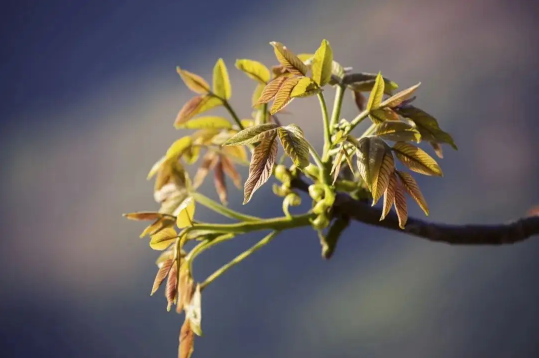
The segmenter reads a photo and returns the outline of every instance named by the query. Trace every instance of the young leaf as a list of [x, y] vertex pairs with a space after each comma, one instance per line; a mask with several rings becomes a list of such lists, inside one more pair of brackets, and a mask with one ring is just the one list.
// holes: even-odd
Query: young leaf
[[193, 188], [196, 189], [202, 184], [209, 171], [213, 169], [214, 166], [217, 162], [217, 153], [213, 152], [214, 151], [210, 151], [205, 154], [201, 164], [198, 169], [193, 180]]
[[251, 163], [249, 169], [249, 176], [244, 185], [244, 200], [243, 205], [249, 202], [254, 192], [268, 180], [272, 173], [277, 154], [277, 143], [276, 139], [277, 135], [276, 130], [273, 130], [272, 134], [264, 139], [254, 150], [251, 160]]
[[191, 302], [194, 292], [194, 282], [191, 273], [190, 273], [188, 264], [185, 262], [181, 264], [179, 276], [179, 281], [178, 294], [177, 307], [176, 312], [179, 313]]
[[394, 171], [393, 171], [389, 177], [389, 182], [387, 187], [385, 191], [383, 205], [382, 214], [380, 220], [382, 220], [386, 217], [390, 210], [395, 200], [396, 186], [396, 175]]
[[205, 96], [198, 96], [194, 97], [187, 102], [182, 108], [179, 112], [175, 120], [174, 125], [175, 128], [180, 128], [181, 125], [197, 115], [214, 108], [223, 104], [222, 100], [216, 97], [207, 95]]
[[236, 68], [246, 73], [249, 77], [258, 82], [265, 85], [270, 79], [270, 73], [267, 67], [261, 63], [257, 61], [246, 59], [238, 59], [235, 64]]
[[343, 159], [343, 158], [345, 151], [342, 145], [341, 148], [336, 158], [335, 159], [330, 172], [330, 175], [333, 174], [333, 180], [332, 185], [334, 185], [338, 178]]
[[232, 93], [230, 80], [228, 74], [226, 66], [222, 58], [219, 58], [214, 67], [213, 76], [213, 91], [215, 95], [221, 98], [226, 100], [230, 99]]
[[418, 204], [427, 216], [429, 215], [429, 211], [428, 206], [425, 199], [418, 186], [414, 178], [408, 173], [400, 171], [395, 171], [402, 183], [405, 190]]
[[310, 53], [301, 53], [303, 54], [298, 54], [297, 57], [303, 62], [307, 65], [313, 64], [312, 63], [312, 59], [313, 61], [314, 54]]
[[182, 70], [178, 65], [177, 72], [181, 77], [187, 87], [194, 92], [200, 94], [208, 94], [210, 91], [210, 87], [208, 83], [201, 77], [195, 74], [185, 70]]
[[278, 77], [267, 84], [264, 88], [259, 98], [255, 104], [255, 106], [257, 106], [264, 103], [267, 103], [273, 99], [283, 84], [288, 78], [289, 77]]
[[367, 106], [367, 110], [370, 111], [379, 108], [382, 101], [383, 96], [384, 92], [384, 83], [383, 78], [381, 74], [381, 72], [379, 72], [376, 78], [375, 83], [370, 94], [369, 99]]
[[224, 147], [223, 150], [223, 154], [235, 161], [240, 163], [248, 161], [247, 160], [247, 154], [246, 150], [244, 146], [230, 146], [228, 147]]
[[131, 212], [133, 213], [129, 213], [123, 214], [123, 216], [130, 220], [141, 221], [152, 221], [160, 219], [164, 216], [162, 213], [154, 212]]
[[186, 318], [189, 319], [190, 325], [193, 332], [199, 336], [203, 335], [202, 334], [201, 325], [201, 296], [200, 285], [197, 285], [189, 303], [185, 308], [186, 314]]
[[[377, 74], [367, 73], [351, 73], [343, 76], [342, 80], [342, 84], [346, 85], [350, 88], [355, 91], [362, 92], [371, 92], [376, 82]], [[398, 88], [398, 85], [394, 82], [384, 77], [384, 94], [391, 95], [393, 91]]]
[[179, 345], [178, 358], [190, 358], [194, 350], [194, 334], [190, 327], [190, 321], [186, 318], [182, 326], [179, 337]]
[[167, 151], [166, 156], [167, 160], [174, 160], [179, 159], [186, 150], [191, 147], [192, 144], [192, 140], [190, 136], [185, 136], [177, 140], [171, 145]]
[[355, 103], [359, 111], [362, 112], [365, 108], [366, 99], [364, 95], [361, 92], [357, 91], [353, 90], [355, 91], [351, 91]]
[[168, 275], [172, 267], [174, 261], [173, 258], [169, 258], [161, 263], [161, 265], [160, 265], [153, 284], [152, 290], [150, 295], [152, 295], [158, 290], [162, 283]]
[[168, 275], [166, 286], [165, 295], [168, 304], [167, 307], [167, 311], [170, 311], [172, 305], [176, 302], [178, 290], [178, 263], [176, 259], [174, 261]]
[[407, 220], [407, 204], [404, 190], [400, 180], [395, 180], [395, 194], [394, 198], [395, 210], [398, 217], [399, 223], [399, 227], [404, 230]]
[[262, 104], [258, 104], [259, 99], [260, 99], [263, 92], [266, 86], [265, 84], [261, 84], [259, 83], [256, 87], [253, 93], [252, 98], [252, 107], [256, 109], [260, 109], [262, 108]]
[[422, 83], [419, 83], [415, 85], [396, 94], [382, 102], [381, 107], [386, 107], [393, 108], [400, 105], [403, 102], [412, 97], [415, 92], [420, 85]]
[[312, 68], [312, 77], [315, 82], [321, 87], [328, 83], [330, 81], [332, 73], [333, 57], [333, 53], [330, 45], [327, 40], [323, 40], [320, 46], [316, 52], [313, 59]]
[[[241, 176], [230, 159], [224, 155], [222, 155], [221, 158], [223, 169], [225, 174], [231, 178], [235, 186], [239, 189], [241, 189], [242, 185], [242, 181]], [[230, 148], [240, 148], [238, 147], [227, 147]]]
[[160, 231], [168, 227], [172, 227], [174, 223], [175, 220], [173, 216], [160, 213], [161, 217], [155, 220], [152, 224], [145, 228], [145, 230], [141, 233], [140, 238], [142, 238], [146, 236], [147, 235], [154, 235]]
[[228, 198], [226, 184], [222, 160], [218, 160], [214, 168], [214, 185], [220, 200], [223, 205], [227, 205], [228, 203], [227, 196]]
[[250, 144], [263, 141], [267, 138], [273, 137], [276, 133], [278, 125], [271, 123], [267, 123], [247, 128], [239, 132], [233, 136], [223, 143], [223, 146], [238, 145], [243, 145]]
[[389, 108], [376, 108], [378, 109], [374, 109], [369, 112], [369, 117], [372, 121], [372, 122], [376, 124], [380, 124], [386, 121], [398, 121], [399, 119], [398, 114], [391, 109]]
[[433, 158], [421, 149], [405, 142], [396, 142], [392, 148], [399, 160], [408, 168], [413, 171], [426, 175], [439, 176], [444, 176], [441, 169]]
[[289, 50], [282, 44], [278, 42], [269, 42], [274, 48], [276, 57], [280, 64], [284, 66], [288, 71], [294, 75], [305, 76], [309, 68], [294, 54]]
[[232, 129], [232, 124], [225, 118], [217, 116], [204, 116], [206, 117], [201, 117], [190, 120], [184, 124], [177, 126], [177, 128], [192, 129], [203, 129], [207, 128], [224, 129]]
[[274, 114], [278, 112], [278, 111], [282, 109], [292, 101], [291, 93], [300, 80], [300, 77], [292, 77], [286, 79], [279, 89], [276, 95], [275, 95], [273, 104], [270, 110], [270, 114]]
[[177, 235], [175, 229], [171, 227], [167, 227], [153, 235], [151, 235], [150, 246], [153, 250], [161, 251], [167, 249], [170, 245], [176, 241]]
[[284, 150], [298, 168], [303, 168], [309, 165], [309, 146], [307, 142], [304, 137], [303, 131], [297, 126], [293, 124], [287, 126], [278, 128], [278, 133], [280, 140]]
[[176, 223], [177, 227], [181, 229], [187, 227], [192, 226], [192, 224], [195, 212], [195, 202], [192, 197], [188, 196], [190, 197], [185, 198], [181, 204], [177, 207], [173, 214], [177, 216]]
[[386, 190], [388, 186], [390, 180], [390, 176], [393, 175], [395, 168], [394, 160], [391, 152], [388, 149], [384, 154], [383, 160], [379, 170], [379, 174], [377, 175], [376, 179], [373, 183], [372, 188], [372, 193], [373, 199], [372, 206], [374, 206], [382, 196]]
[[[385, 160], [386, 152], [388, 151], [387, 146], [384, 141], [376, 137], [363, 137], [357, 144], [357, 163], [360, 174], [371, 192], [374, 190], [374, 186], [378, 179], [382, 165]], [[382, 186], [377, 185], [377, 189]]]
[[376, 129], [374, 133], [377, 136], [384, 139], [394, 141], [411, 141], [420, 142], [421, 137], [419, 133], [415, 128], [408, 124], [403, 122], [395, 122], [384, 122], [376, 126]]
[[442, 147], [439, 143], [435, 142], [430, 142], [429, 144], [432, 146], [437, 156], [441, 159], [443, 159], [443, 151]]
[[307, 77], [302, 77], [293, 88], [291, 94], [290, 92], [290, 97], [294, 98], [297, 97], [307, 97], [319, 93], [321, 90], [315, 82], [311, 79]]

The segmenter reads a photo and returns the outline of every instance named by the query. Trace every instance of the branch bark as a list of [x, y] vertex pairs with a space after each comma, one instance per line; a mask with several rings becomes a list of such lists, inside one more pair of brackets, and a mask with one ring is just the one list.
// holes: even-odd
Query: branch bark
[[[539, 216], [532, 216], [519, 219], [508, 223], [495, 225], [451, 225], [428, 222], [417, 218], [409, 217], [404, 230], [399, 228], [398, 219], [395, 213], [391, 212], [384, 220], [380, 221], [382, 211], [380, 208], [372, 207], [366, 202], [355, 200], [345, 194], [338, 193], [333, 210], [333, 216], [346, 216], [356, 221], [378, 227], [392, 230], [408, 234], [435, 242], [441, 242], [453, 245], [501, 245], [514, 244], [526, 240], [535, 235], [539, 235]], [[300, 190], [307, 191], [309, 185], [300, 179], [295, 179], [291, 184]]]

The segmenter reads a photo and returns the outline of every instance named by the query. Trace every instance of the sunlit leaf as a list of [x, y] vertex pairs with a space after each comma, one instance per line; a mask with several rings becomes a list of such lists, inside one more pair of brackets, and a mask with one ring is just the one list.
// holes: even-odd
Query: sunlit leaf
[[307, 64], [306, 62], [312, 62], [312, 60], [314, 56], [314, 54], [310, 53], [302, 53], [297, 55], [297, 57], [303, 62]]
[[[360, 174], [362, 178], [367, 185], [370, 191], [373, 192], [373, 196], [378, 195], [380, 190], [383, 188], [382, 193], [387, 185], [386, 171], [387, 167], [387, 163], [384, 164], [384, 169], [381, 173], [382, 164], [390, 159], [386, 159], [386, 154], [390, 150], [384, 141], [376, 137], [365, 137], [360, 139], [357, 145], [357, 163]], [[378, 185], [379, 177], [382, 173], [383, 177]], [[376, 188], [376, 194], [374, 191]]]
[[433, 158], [420, 148], [405, 142], [396, 142], [392, 148], [399, 160], [408, 168], [413, 171], [426, 175], [439, 176], [444, 176], [441, 169]]
[[265, 103], [267, 103], [273, 99], [283, 84], [289, 78], [287, 77], [278, 77], [267, 84], [264, 88], [258, 100], [255, 104], [255, 106]]
[[270, 80], [270, 73], [267, 67], [261, 63], [257, 61], [246, 59], [238, 59], [235, 64], [236, 68], [244, 72], [251, 78], [259, 82], [264, 85]]
[[389, 177], [389, 182], [384, 194], [383, 206], [382, 213], [380, 220], [382, 220], [386, 217], [394, 203], [395, 199], [396, 185], [396, 175], [394, 171], [393, 171]]
[[153, 222], [152, 224], [145, 228], [145, 230], [141, 233], [140, 238], [142, 238], [146, 236], [147, 235], [153, 235], [164, 229], [168, 227], [172, 227], [174, 223], [175, 220], [173, 216], [160, 213], [158, 214], [162, 216], [160, 217]]
[[419, 83], [409, 88], [399, 92], [391, 97], [382, 102], [381, 107], [387, 107], [392, 108], [397, 106], [408, 99], [411, 98], [417, 89], [421, 84], [422, 83]]
[[344, 68], [337, 62], [333, 60], [332, 65], [332, 73], [331, 78], [329, 82], [330, 85], [333, 85], [340, 84], [345, 74]]
[[[242, 189], [242, 181], [240, 173], [238, 172], [233, 163], [229, 158], [223, 155], [221, 158], [223, 169], [225, 174], [231, 178], [234, 184], [238, 189]], [[227, 149], [230, 148], [244, 148], [242, 147], [227, 147]]]
[[214, 67], [213, 74], [213, 93], [217, 96], [226, 100], [230, 99], [232, 92], [231, 85], [227, 69], [225, 64], [222, 58], [219, 58]]
[[396, 112], [389, 108], [376, 108], [378, 109], [374, 109], [369, 112], [369, 117], [372, 121], [373, 123], [378, 124], [382, 123], [386, 121], [398, 121], [399, 119], [398, 115]]
[[421, 137], [417, 129], [410, 125], [406, 123], [402, 122], [395, 122], [384, 122], [376, 126], [376, 129], [374, 133], [377, 136], [384, 139], [394, 141], [411, 141], [420, 142]]
[[232, 128], [232, 124], [225, 118], [217, 116], [206, 116], [192, 119], [177, 128], [192, 129], [214, 128], [219, 129], [228, 129]]
[[276, 113], [288, 105], [292, 100], [291, 94], [294, 88], [298, 83], [300, 81], [300, 77], [293, 77], [285, 79], [287, 80], [282, 84], [274, 98], [274, 101], [270, 110], [270, 114], [274, 114]]
[[246, 150], [244, 146], [229, 146], [223, 148], [223, 154], [235, 161], [242, 162], [248, 161], [247, 160], [247, 154]]
[[218, 160], [214, 168], [214, 185], [220, 200], [223, 205], [228, 205], [228, 199], [227, 201], [228, 196], [225, 178], [222, 160]]
[[190, 197], [185, 198], [183, 202], [178, 206], [173, 214], [177, 217], [176, 223], [177, 227], [181, 229], [192, 225], [193, 220], [195, 213], [195, 202], [192, 197], [188, 196]]
[[179, 345], [178, 358], [190, 358], [194, 350], [194, 333], [190, 327], [189, 320], [186, 318], [182, 326], [179, 337]]
[[172, 227], [167, 227], [153, 235], [151, 235], [150, 246], [153, 250], [157, 250], [160, 251], [164, 250], [170, 246], [170, 245], [176, 241], [177, 235], [176, 230]]
[[272, 173], [277, 154], [277, 139], [276, 141], [277, 134], [275, 129], [271, 135], [267, 136], [254, 150], [252, 155], [251, 162], [249, 169], [249, 176], [244, 185], [244, 204], [249, 202], [254, 192], [268, 180]]
[[333, 57], [333, 53], [330, 45], [328, 41], [324, 39], [314, 55], [312, 66], [312, 77], [315, 82], [321, 87], [328, 83], [330, 81], [332, 73]]
[[187, 149], [191, 147], [192, 143], [192, 140], [190, 136], [185, 136], [177, 140], [171, 145], [167, 151], [166, 156], [167, 160], [177, 159], [181, 157], [181, 156]]
[[375, 83], [371, 91], [367, 105], [367, 109], [369, 112], [380, 107], [382, 100], [384, 92], [384, 83], [383, 78], [381, 74], [381, 72], [379, 72], [376, 78]]
[[183, 153], [182, 157], [186, 164], [191, 165], [189, 164], [193, 164], [198, 160], [200, 152], [200, 146], [191, 146]]
[[[307, 77], [303, 77], [299, 79], [299, 80], [293, 88], [289, 96], [293, 98], [298, 97], [307, 97], [319, 93], [321, 90], [313, 80]], [[284, 84], [279, 92], [286, 86]]]
[[308, 68], [298, 57], [289, 50], [282, 44], [278, 42], [269, 42], [274, 48], [276, 57], [280, 64], [284, 66], [291, 74], [303, 76], [307, 74]]
[[222, 146], [239, 145], [244, 145], [259, 142], [267, 138], [273, 137], [276, 133], [278, 125], [271, 123], [262, 124], [244, 129], [233, 136], [226, 141]]
[[174, 248], [169, 248], [169, 249], [162, 252], [159, 256], [156, 261], [156, 264], [158, 268], [161, 267], [166, 260], [174, 258]]
[[170, 258], [164, 261], [163, 261], [161, 265], [160, 265], [153, 284], [152, 290], [150, 295], [152, 295], [158, 290], [162, 283], [168, 275], [172, 267], [174, 261], [173, 258]]
[[408, 215], [407, 212], [407, 205], [404, 188], [400, 180], [395, 180], [395, 194], [394, 198], [395, 210], [398, 217], [399, 225], [400, 229], [404, 229], [406, 224]]
[[198, 96], [194, 97], [187, 102], [182, 108], [179, 112], [176, 119], [174, 123], [175, 128], [179, 128], [181, 125], [197, 115], [207, 111], [223, 104], [222, 100], [213, 96], [208, 95], [204, 96]]
[[181, 77], [184, 82], [189, 89], [196, 93], [201, 94], [208, 94], [210, 91], [210, 87], [208, 83], [201, 77], [195, 74], [185, 70], [183, 70], [179, 67], [177, 67], [177, 72]]
[[[371, 92], [376, 82], [377, 74], [367, 73], [350, 73], [343, 76], [342, 83], [354, 90], [360, 92]], [[394, 82], [384, 77], [384, 93], [390, 95], [392, 94], [393, 90], [397, 89], [398, 85]]]
[[397, 174], [405, 190], [417, 203], [427, 216], [429, 215], [429, 211], [428, 206], [424, 197], [419, 188], [415, 179], [409, 173], [400, 171], [396, 171], [396, 175]]
[[298, 168], [303, 168], [309, 165], [309, 145], [304, 136], [304, 132], [297, 126], [293, 124], [287, 126], [278, 128], [278, 133], [280, 140], [284, 150]]
[[384, 155], [377, 177], [372, 186], [372, 193], [373, 199], [372, 206], [374, 206], [382, 196], [386, 190], [390, 181], [390, 177], [393, 173], [395, 169], [394, 159], [392, 154], [388, 149]]

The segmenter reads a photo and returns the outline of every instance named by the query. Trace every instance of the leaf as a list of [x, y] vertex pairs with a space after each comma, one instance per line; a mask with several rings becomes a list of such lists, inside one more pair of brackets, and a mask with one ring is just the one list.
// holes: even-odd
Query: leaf
[[[174, 248], [171, 248], [171, 249], [163, 251], [159, 256], [156, 261], [156, 264], [158, 268], [161, 267], [166, 260], [174, 258]], [[184, 253], [185, 252], [182, 252], [182, 256]]]
[[398, 121], [399, 119], [398, 114], [391, 109], [389, 108], [376, 108], [378, 109], [374, 109], [369, 112], [369, 118], [371, 119], [373, 123], [378, 124], [382, 123], [386, 121]]
[[145, 211], [141, 212], [135, 212], [123, 214], [123, 216], [130, 220], [141, 221], [150, 221], [160, 219], [164, 216], [163, 214], [156, 212], [152, 212]]
[[379, 72], [376, 78], [375, 83], [371, 91], [367, 105], [367, 109], [369, 112], [380, 107], [382, 100], [384, 92], [384, 82], [382, 77], [381, 72]]
[[229, 146], [223, 148], [223, 154], [235, 161], [244, 162], [248, 161], [247, 160], [247, 154], [246, 150], [244, 146]]
[[438, 122], [435, 118], [426, 112], [416, 107], [410, 105], [403, 108], [398, 108], [398, 113], [402, 116], [412, 121], [424, 140], [449, 144], [456, 150], [458, 149], [454, 142], [453, 138], [447, 133], [440, 129]]
[[162, 283], [168, 275], [171, 269], [174, 262], [173, 258], [169, 258], [163, 262], [160, 265], [153, 284], [152, 290], [150, 295], [152, 295], [158, 290]]
[[192, 140], [190, 136], [185, 136], [177, 140], [171, 145], [167, 151], [166, 156], [167, 160], [175, 160], [179, 159], [186, 150], [191, 147], [192, 143]]
[[331, 79], [333, 62], [333, 53], [330, 45], [328, 41], [324, 39], [314, 55], [312, 66], [312, 77], [315, 82], [321, 87], [328, 83]]
[[180, 128], [181, 125], [197, 115], [214, 108], [223, 104], [222, 100], [216, 97], [207, 95], [205, 96], [198, 96], [194, 97], [187, 102], [182, 108], [179, 112], [176, 119], [174, 123], [174, 128]]
[[262, 108], [262, 104], [258, 104], [259, 99], [260, 99], [263, 92], [266, 86], [265, 84], [258, 84], [255, 89], [252, 96], [252, 107], [256, 109], [260, 109]]
[[315, 82], [311, 79], [307, 77], [302, 77], [293, 88], [289, 96], [293, 98], [300, 97], [307, 97], [316, 94], [322, 91]]
[[172, 227], [174, 223], [175, 220], [173, 216], [160, 213], [161, 217], [155, 220], [152, 224], [145, 228], [145, 230], [141, 233], [140, 238], [142, 238], [146, 236], [147, 235], [154, 235], [160, 231], [168, 227]]
[[205, 178], [209, 172], [217, 162], [217, 154], [212, 151], [208, 151], [204, 157], [197, 171], [193, 180], [193, 188], [197, 189], [203, 182]]
[[444, 176], [441, 169], [433, 158], [421, 149], [405, 142], [396, 142], [392, 148], [399, 160], [408, 168], [413, 171], [426, 175], [439, 176]]
[[[362, 92], [368, 92], [372, 91], [376, 81], [377, 74], [367, 73], [350, 73], [343, 76], [342, 81], [343, 84], [346, 85], [355, 91]], [[398, 88], [398, 85], [394, 82], [384, 77], [384, 93], [390, 95], [392, 94], [392, 91]]]
[[272, 115], [276, 113], [288, 105], [292, 100], [291, 94], [294, 88], [298, 83], [301, 79], [298, 77], [292, 77], [286, 79], [284, 83], [282, 84], [274, 98], [274, 101], [270, 110], [270, 114]]
[[345, 73], [344, 69], [338, 62], [334, 61], [332, 63], [332, 74], [329, 83], [331, 85], [341, 84]]
[[384, 197], [382, 213], [380, 220], [380, 221], [384, 219], [386, 217], [390, 210], [395, 200], [396, 188], [396, 175], [394, 171], [393, 171], [389, 177], [389, 182], [384, 194]]
[[227, 205], [228, 204], [227, 197], [227, 191], [226, 184], [222, 162], [222, 160], [218, 160], [214, 168], [214, 184], [220, 200], [223, 205]]
[[165, 295], [168, 304], [167, 307], [167, 311], [170, 311], [172, 305], [176, 302], [178, 291], [178, 261], [174, 259], [174, 261], [168, 275], [166, 286]]
[[[221, 158], [223, 169], [225, 174], [231, 178], [234, 184], [238, 189], [242, 189], [242, 181], [241, 176], [237, 170], [236, 169], [232, 161], [227, 157], [223, 155]], [[227, 147], [230, 148], [239, 148], [237, 147]]]
[[432, 146], [437, 156], [441, 159], [443, 159], [443, 152], [442, 148], [440, 144], [436, 142], [430, 142], [429, 144]]
[[[357, 163], [360, 174], [371, 192], [373, 192], [376, 181], [377, 182], [382, 164], [385, 160], [386, 152], [388, 152], [387, 146], [384, 141], [376, 137], [363, 137], [357, 144]], [[379, 185], [375, 185], [378, 190], [381, 186]]]
[[267, 138], [275, 136], [278, 126], [279, 125], [272, 123], [268, 123], [266, 124], [262, 124], [244, 129], [233, 136], [226, 141], [223, 146], [252, 144], [253, 143], [260, 142]]
[[178, 294], [177, 307], [176, 312], [179, 313], [191, 302], [194, 292], [194, 282], [191, 274], [189, 270], [189, 265], [186, 263], [182, 263], [180, 270], [179, 277], [179, 283]]
[[151, 235], [150, 246], [153, 250], [161, 251], [167, 248], [173, 243], [177, 240], [177, 234], [174, 228], [170, 227], [167, 227], [153, 235]]
[[206, 117], [201, 117], [190, 120], [184, 124], [178, 126], [177, 128], [192, 129], [203, 129], [207, 128], [224, 129], [232, 129], [232, 124], [225, 118], [217, 116], [204, 116]]
[[236, 68], [244, 72], [252, 79], [260, 83], [265, 85], [270, 79], [270, 73], [267, 67], [261, 63], [257, 61], [246, 59], [238, 59], [235, 64]]
[[232, 92], [231, 85], [227, 69], [225, 64], [222, 58], [219, 58], [214, 67], [213, 74], [213, 91], [215, 95], [221, 98], [227, 100], [231, 98]]
[[338, 178], [340, 172], [341, 164], [342, 166], [342, 161], [345, 151], [342, 146], [339, 152], [339, 153], [335, 159], [330, 172], [330, 175], [333, 174], [333, 180], [332, 185], [334, 185]]
[[253, 152], [249, 169], [249, 176], [244, 185], [244, 200], [243, 205], [249, 202], [254, 192], [268, 180], [271, 175], [277, 154], [277, 143], [276, 138], [277, 134], [274, 130], [271, 135], [267, 137], [255, 148]]
[[395, 171], [401, 181], [405, 190], [417, 203], [427, 216], [429, 215], [429, 211], [428, 206], [425, 199], [418, 186], [417, 183], [411, 174], [405, 172], [399, 171]]
[[194, 333], [200, 336], [202, 335], [201, 324], [201, 294], [200, 285], [197, 285], [189, 303], [185, 306], [186, 318], [190, 321], [190, 326]]
[[354, 101], [359, 111], [361, 112], [365, 109], [366, 99], [364, 95], [361, 92], [357, 91], [353, 91], [350, 93], [352, 93]]
[[387, 140], [396, 141], [411, 141], [420, 142], [421, 137], [418, 131], [412, 126], [406, 123], [402, 122], [384, 122], [378, 125], [377, 124], [374, 134], [379, 137]]
[[185, 319], [180, 332], [179, 339], [179, 347], [178, 358], [190, 358], [194, 350], [194, 332], [191, 330], [189, 320]]
[[303, 131], [295, 123], [287, 126], [278, 128], [278, 134], [285, 153], [289, 156], [298, 168], [303, 168], [309, 165], [309, 143], [305, 140]]
[[194, 217], [195, 211], [195, 202], [192, 197], [188, 196], [190, 197], [185, 198], [181, 204], [177, 208], [174, 212], [174, 216], [177, 216], [176, 223], [177, 227], [181, 229], [187, 227], [192, 226], [192, 222]]
[[264, 88], [258, 100], [255, 104], [255, 106], [265, 103], [267, 103], [273, 99], [283, 84], [288, 78], [289, 77], [278, 77], [267, 84]]
[[269, 42], [274, 48], [276, 57], [280, 64], [284, 66], [288, 71], [294, 75], [305, 76], [309, 68], [294, 54], [289, 50], [282, 44], [278, 42]]
[[153, 165], [147, 177], [147, 180], [150, 180], [159, 170], [163, 164], [167, 159], [167, 157], [165, 156], [163, 156]]
[[421, 84], [422, 83], [419, 83], [409, 88], [399, 92], [391, 97], [382, 102], [381, 107], [386, 107], [393, 108], [400, 105], [400, 104], [408, 99], [413, 96], [413, 95], [417, 89]]
[[372, 206], [374, 206], [382, 196], [386, 190], [389, 184], [390, 178], [393, 173], [395, 169], [394, 159], [392, 154], [389, 150], [385, 152], [376, 180], [373, 183], [372, 187], [372, 191], [373, 201]]
[[407, 204], [405, 195], [403, 187], [400, 180], [395, 180], [395, 195], [394, 199], [395, 209], [399, 222], [399, 227], [404, 230], [407, 220]]
[[192, 91], [199, 94], [208, 94], [210, 91], [210, 87], [208, 83], [201, 77], [195, 74], [185, 70], [182, 70], [178, 65], [177, 72], [180, 76], [187, 87]]

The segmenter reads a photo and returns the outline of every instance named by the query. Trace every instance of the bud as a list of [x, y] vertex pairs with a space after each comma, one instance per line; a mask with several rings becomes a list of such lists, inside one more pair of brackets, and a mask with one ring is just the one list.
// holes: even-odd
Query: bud
[[322, 186], [319, 184], [312, 184], [314, 185], [310, 185], [308, 189], [310, 197], [314, 200], [317, 201], [323, 199], [324, 194], [324, 190]]
[[292, 177], [290, 171], [283, 165], [277, 165], [275, 169], [275, 177], [280, 181], [284, 183], [289, 183], [292, 179]]
[[313, 228], [317, 230], [322, 230], [329, 226], [330, 222], [330, 221], [327, 215], [325, 214], [326, 213], [318, 215], [311, 223]]

